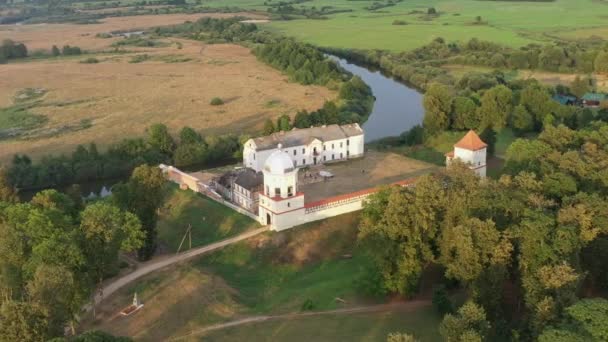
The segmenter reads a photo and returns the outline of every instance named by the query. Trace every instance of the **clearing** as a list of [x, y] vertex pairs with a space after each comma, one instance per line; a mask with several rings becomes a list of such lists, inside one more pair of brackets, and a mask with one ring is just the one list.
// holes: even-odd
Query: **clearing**
[[[127, 17], [113, 18], [114, 26], [84, 25], [57, 25], [74, 31], [88, 33], [70, 33], [78, 40], [61, 40], [67, 29], [51, 29], [56, 25], [36, 25], [37, 31], [28, 32], [34, 36], [42, 32], [51, 35], [31, 44], [61, 45], [65, 42], [87, 48], [107, 50], [92, 54], [42, 59], [30, 59], [20, 63], [12, 63], [2, 66], [3, 76], [0, 80], [0, 108], [13, 108], [16, 94], [28, 88], [45, 90], [44, 95], [30, 102], [27, 111], [17, 111], [27, 118], [21, 121], [37, 125], [22, 125], [18, 135], [7, 136], [0, 126], [0, 162], [7, 161], [16, 153], [27, 153], [36, 158], [49, 153], [71, 153], [77, 145], [93, 142], [105, 147], [126, 137], [142, 136], [149, 125], [162, 121], [174, 133], [186, 125], [200, 131], [203, 135], [254, 132], [260, 130], [265, 119], [300, 110], [317, 110], [325, 101], [336, 98], [335, 92], [321, 86], [304, 86], [289, 82], [286, 76], [257, 60], [246, 47], [231, 44], [209, 45], [194, 41], [175, 39], [161, 39], [157, 47], [145, 47], [124, 46], [125, 52], [114, 52], [109, 48], [116, 39], [95, 38], [95, 34], [112, 30], [173, 23], [196, 17], [181, 15], [168, 15], [165, 23], [160, 16], [134, 16], [131, 23]], [[221, 97], [226, 104], [212, 107], [209, 102], [214, 97]], [[89, 57], [95, 58], [97, 63], [81, 63]], [[20, 38], [7, 35], [16, 40]]]

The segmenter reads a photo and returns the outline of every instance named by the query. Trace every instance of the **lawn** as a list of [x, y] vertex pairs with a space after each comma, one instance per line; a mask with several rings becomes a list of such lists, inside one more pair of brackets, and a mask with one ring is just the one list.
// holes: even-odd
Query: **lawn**
[[[254, 228], [259, 227], [258, 223], [246, 216], [239, 213], [234, 210], [189, 190], [181, 190], [174, 186], [170, 186], [169, 193], [164, 205], [160, 210], [160, 215], [157, 227], [159, 241], [172, 252], [176, 251], [190, 224], [192, 228], [192, 247], [201, 246], [224, 239]], [[181, 251], [188, 249], [189, 241], [187, 237]]]

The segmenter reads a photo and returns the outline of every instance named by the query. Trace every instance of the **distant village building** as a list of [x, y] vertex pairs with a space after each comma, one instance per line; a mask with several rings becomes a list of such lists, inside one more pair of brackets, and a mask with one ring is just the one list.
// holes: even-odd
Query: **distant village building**
[[454, 145], [454, 150], [446, 154], [446, 166], [450, 165], [455, 158], [470, 166], [468, 167], [475, 172], [482, 178], [486, 177], [487, 144], [483, 142], [477, 134], [471, 129], [463, 138]]
[[599, 107], [603, 102], [608, 101], [608, 94], [594, 93], [586, 93], [582, 98], [583, 106], [588, 107]]
[[267, 159], [280, 148], [289, 155], [295, 167], [301, 167], [345, 160], [353, 158], [362, 157], [364, 153], [364, 132], [357, 123], [345, 125], [331, 125], [301, 129], [295, 128], [288, 132], [281, 131], [268, 136], [251, 139], [244, 144], [243, 161], [244, 166], [251, 168], [256, 171], [262, 171]]

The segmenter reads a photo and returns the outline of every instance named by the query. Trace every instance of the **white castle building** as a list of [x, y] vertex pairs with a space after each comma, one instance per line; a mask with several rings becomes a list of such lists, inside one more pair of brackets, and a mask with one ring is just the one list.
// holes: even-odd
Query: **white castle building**
[[272, 135], [250, 139], [244, 144], [243, 157], [243, 165], [258, 172], [262, 170], [267, 159], [280, 148], [289, 155], [294, 167], [301, 167], [345, 160], [353, 158], [362, 157], [364, 153], [364, 132], [357, 123], [345, 125], [331, 125], [301, 129], [294, 128], [290, 131], [273, 133]]
[[483, 178], [486, 177], [486, 172], [487, 146], [473, 130], [470, 130], [463, 138], [454, 145], [454, 150], [446, 154], [446, 166], [449, 166], [454, 159], [458, 159], [468, 165], [470, 169], [474, 171], [479, 176]]
[[[364, 156], [364, 132], [357, 124], [340, 126], [336, 125], [289, 131], [247, 141], [244, 150], [244, 163], [247, 168], [238, 168], [231, 173], [226, 173], [219, 177], [222, 181], [208, 181], [191, 174], [185, 173], [171, 166], [159, 165], [169, 179], [179, 184], [183, 188], [199, 192], [244, 214], [277, 231], [362, 209], [366, 198], [378, 190], [377, 186], [344, 194], [339, 194], [307, 202], [305, 198], [306, 194], [299, 189], [298, 176], [299, 169], [306, 166]], [[486, 152], [487, 146], [474, 131], [469, 131], [464, 138], [454, 145], [454, 151], [446, 154], [446, 163], [448, 167], [454, 159], [460, 159], [482, 178], [486, 176]], [[408, 178], [391, 184], [405, 187], [415, 184], [415, 178]]]

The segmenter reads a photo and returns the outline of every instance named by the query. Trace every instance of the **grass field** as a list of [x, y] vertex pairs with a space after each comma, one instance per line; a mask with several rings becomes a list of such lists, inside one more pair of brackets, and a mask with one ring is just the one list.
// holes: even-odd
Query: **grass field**
[[[0, 81], [0, 108], [12, 108], [15, 94], [27, 88], [43, 88], [46, 92], [24, 115], [24, 123], [36, 115], [43, 116], [44, 125], [38, 125], [21, 139], [0, 139], [0, 162], [7, 161], [16, 153], [27, 153], [35, 158], [48, 153], [71, 153], [78, 144], [87, 144], [93, 141], [102, 147], [127, 137], [142, 136], [149, 125], [159, 122], [165, 123], [174, 134], [186, 124], [200, 131], [203, 135], [258, 132], [266, 118], [275, 118], [285, 113], [292, 114], [301, 109], [314, 110], [322, 106], [325, 101], [335, 98], [335, 92], [320, 86], [305, 86], [288, 82], [287, 77], [271, 67], [257, 61], [247, 48], [235, 45], [207, 45], [190, 40], [165, 39], [161, 47], [143, 47], [124, 46], [128, 53], [96, 52], [110, 50], [116, 39], [95, 38], [95, 34], [116, 29], [136, 28], [142, 25], [159, 25], [195, 18], [187, 15], [167, 16], [134, 17], [131, 23], [127, 17], [106, 19], [111, 22], [106, 25], [26, 25], [24, 36], [12, 36], [1, 30], [0, 38], [11, 37], [18, 41], [22, 39], [33, 46], [47, 46], [68, 43], [84, 47], [94, 52], [87, 55], [44, 59], [3, 65]], [[225, 105], [212, 107], [209, 102], [214, 97], [223, 98]], [[100, 63], [84, 65], [81, 61], [94, 56]]]
[[[158, 237], [162, 244], [172, 252], [176, 251], [189, 226], [192, 225], [192, 248], [204, 245], [237, 235], [247, 230], [259, 227], [258, 222], [227, 207], [191, 191], [180, 190], [175, 186], [171, 186], [164, 205], [160, 210], [160, 215], [157, 227], [158, 231]], [[187, 250], [189, 246], [189, 241], [187, 237], [181, 251]]]
[[[370, 49], [385, 49], [397, 51], [412, 49], [425, 44], [438, 36], [450, 41], [465, 41], [473, 37], [511, 46], [519, 46], [534, 42], [544, 42], [556, 39], [582, 39], [594, 36], [605, 37], [608, 30], [608, 3], [595, 0], [558, 0], [550, 2], [479, 1], [475, 0], [407, 0], [374, 12], [363, 9], [372, 3], [371, 1], [325, 0], [315, 0], [301, 4], [306, 7], [315, 6], [319, 8], [326, 5], [354, 10], [352, 12], [333, 15], [327, 20], [311, 20], [277, 21], [267, 25], [270, 29], [322, 46]], [[425, 11], [431, 5], [439, 11], [440, 16], [430, 20], [425, 16], [412, 11]], [[231, 4], [249, 5], [253, 8], [260, 8], [255, 5], [263, 1], [239, 0], [231, 0]], [[486, 25], [476, 25], [472, 24], [477, 16], [481, 16]], [[406, 21], [407, 25], [392, 25], [394, 20]]]
[[[83, 329], [98, 328], [115, 334], [132, 336], [138, 340], [157, 341], [180, 336], [209, 325], [264, 314], [278, 314], [302, 312], [302, 305], [308, 301], [312, 304], [309, 309], [319, 311], [379, 303], [384, 301], [362, 296], [358, 287], [359, 280], [365, 273], [365, 260], [355, 252], [356, 236], [359, 218], [357, 212], [306, 225], [294, 230], [266, 234], [232, 246], [190, 262], [150, 275], [118, 292], [101, 305], [97, 319], [86, 318]], [[395, 331], [411, 331], [425, 341], [437, 341], [437, 326], [439, 318], [424, 304], [411, 310], [399, 309], [381, 313], [366, 313], [305, 318], [296, 320], [269, 322], [260, 325], [244, 326], [195, 337], [188, 340], [221, 340], [238, 341], [251, 333], [250, 340], [304, 340], [303, 331], [318, 332], [315, 341], [348, 340], [384, 341], [388, 333]], [[131, 300], [135, 291], [146, 306], [141, 312], [125, 319], [116, 313]]]

